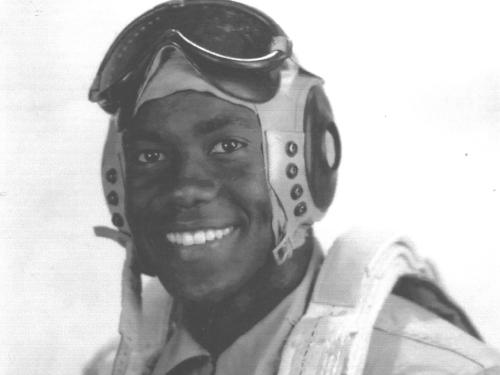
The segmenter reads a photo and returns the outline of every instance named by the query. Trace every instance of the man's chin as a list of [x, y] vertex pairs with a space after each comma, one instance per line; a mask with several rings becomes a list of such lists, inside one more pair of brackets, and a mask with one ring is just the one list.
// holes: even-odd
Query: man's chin
[[164, 280], [160, 276], [160, 280], [165, 289], [176, 299], [183, 303], [194, 304], [202, 306], [207, 305], [207, 306], [217, 304], [231, 296], [237, 288], [235, 283], [230, 284], [222, 283], [215, 285], [209, 282], [199, 283], [188, 283], [180, 281]]

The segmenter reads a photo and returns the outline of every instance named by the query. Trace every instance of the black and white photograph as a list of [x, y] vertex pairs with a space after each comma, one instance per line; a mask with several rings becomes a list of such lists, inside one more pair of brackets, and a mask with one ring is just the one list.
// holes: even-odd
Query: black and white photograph
[[7, 299], [0, 310], [0, 375], [361, 375], [500, 374], [500, 213], [500, 4], [492, 0], [355, 1], [173, 0], [118, 1], [22, 0], [0, 2], [0, 247], [0, 290]]

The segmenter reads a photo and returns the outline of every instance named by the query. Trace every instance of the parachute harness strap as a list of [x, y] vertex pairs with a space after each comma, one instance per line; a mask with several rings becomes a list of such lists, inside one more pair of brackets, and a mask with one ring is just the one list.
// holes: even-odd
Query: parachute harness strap
[[[120, 314], [119, 332], [121, 336], [120, 344], [114, 362], [112, 375], [133, 375], [150, 373], [163, 346], [165, 337], [166, 325], [164, 321], [164, 316], [167, 311], [163, 308], [164, 303], [161, 304], [160, 309], [154, 306], [148, 310], [147, 305], [143, 307], [141, 278], [137, 262], [136, 251], [131, 236], [125, 233], [105, 227], [94, 227], [96, 236], [114, 240], [126, 249], [126, 256], [123, 267], [122, 276], [121, 315]], [[147, 326], [155, 326], [148, 330]]]
[[112, 375], [118, 375], [127, 374], [127, 368], [129, 363], [129, 359], [133, 352], [138, 348], [139, 342], [139, 325], [142, 308], [141, 297], [141, 292], [142, 288], [140, 275], [135, 271], [135, 251], [133, 242], [131, 236], [119, 231], [105, 227], [94, 227], [94, 231], [97, 236], [113, 240], [122, 246], [126, 249], [126, 257], [123, 265], [122, 274], [121, 311], [119, 326], [119, 332], [121, 336], [121, 340], [117, 355], [116, 354]]
[[362, 375], [364, 367], [373, 326], [386, 299], [398, 279], [405, 274], [439, 283], [438, 278], [432, 265], [417, 256], [410, 241], [403, 237], [359, 230], [355, 230], [340, 237], [331, 248], [319, 275], [308, 310], [293, 330], [284, 348], [279, 375], [341, 375]]

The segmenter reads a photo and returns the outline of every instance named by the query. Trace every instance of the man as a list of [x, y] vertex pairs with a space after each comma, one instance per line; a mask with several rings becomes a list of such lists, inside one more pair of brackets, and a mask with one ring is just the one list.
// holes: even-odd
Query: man
[[[104, 190], [117, 232], [99, 228], [97, 233], [115, 239], [128, 249], [123, 276], [123, 308], [120, 325], [121, 342], [113, 361], [113, 374], [291, 374], [500, 373], [499, 356], [475, 338], [479, 336], [464, 314], [439, 289], [433, 269], [414, 255], [407, 240], [397, 238], [389, 240], [360, 233], [337, 242], [323, 265], [323, 255], [313, 236], [311, 225], [322, 217], [333, 199], [340, 159], [340, 141], [321, 79], [300, 68], [292, 53], [291, 43], [277, 24], [257, 10], [226, 0], [192, 0], [165, 3], [139, 17], [121, 33], [103, 60], [89, 96], [112, 116], [103, 162]], [[87, 374], [111, 371], [102, 354], [87, 368]], [[141, 293], [140, 274], [158, 277]]]

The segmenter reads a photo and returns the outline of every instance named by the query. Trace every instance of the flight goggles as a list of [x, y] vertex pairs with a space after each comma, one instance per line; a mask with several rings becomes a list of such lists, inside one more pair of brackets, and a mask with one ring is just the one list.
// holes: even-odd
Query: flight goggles
[[181, 51], [206, 80], [224, 92], [237, 98], [253, 102], [266, 102], [275, 95], [280, 85], [279, 67], [292, 55], [292, 47], [291, 43], [280, 27], [270, 18], [254, 8], [238, 3], [226, 0], [186, 0], [182, 1], [171, 1], [160, 5], [139, 17], [123, 30], [111, 46], [100, 66], [89, 93], [89, 99], [100, 104], [103, 109], [112, 114], [127, 100], [134, 100], [134, 96], [144, 80], [152, 60], [160, 53], [168, 58], [169, 51], [176, 49]]

